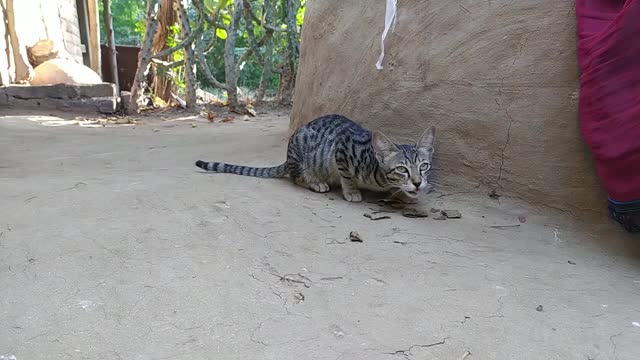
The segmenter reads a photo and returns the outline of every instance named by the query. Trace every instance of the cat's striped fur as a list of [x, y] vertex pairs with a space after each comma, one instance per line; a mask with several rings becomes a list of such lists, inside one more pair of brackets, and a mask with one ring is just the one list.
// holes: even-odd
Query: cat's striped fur
[[316, 119], [296, 131], [289, 140], [286, 163], [273, 167], [252, 167], [214, 162], [197, 161], [196, 166], [208, 171], [266, 178], [281, 178], [289, 176], [298, 184], [317, 192], [328, 192], [330, 185], [340, 184], [346, 201], [360, 201], [362, 197], [359, 189], [368, 189], [378, 191], [395, 191], [402, 196], [412, 198], [421, 190], [428, 187], [427, 177], [431, 167], [435, 129], [431, 126], [414, 145], [396, 145], [379, 131], [373, 133], [341, 115], [328, 115]]

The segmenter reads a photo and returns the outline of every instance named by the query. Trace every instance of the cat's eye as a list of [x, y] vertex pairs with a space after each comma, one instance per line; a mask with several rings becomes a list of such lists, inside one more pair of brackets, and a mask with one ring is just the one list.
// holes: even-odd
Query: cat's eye
[[430, 169], [430, 167], [431, 167], [429, 163], [422, 163], [420, 166], [420, 170], [422, 171], [426, 171]]
[[404, 166], [397, 166], [395, 170], [401, 173], [408, 174], [409, 172], [408, 168], [407, 168]]

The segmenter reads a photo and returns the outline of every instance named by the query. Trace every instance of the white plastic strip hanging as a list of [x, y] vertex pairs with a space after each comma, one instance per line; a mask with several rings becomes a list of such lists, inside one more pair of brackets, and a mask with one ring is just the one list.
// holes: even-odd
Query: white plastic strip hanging
[[387, 36], [389, 32], [395, 25], [396, 14], [397, 6], [397, 0], [386, 0], [386, 6], [385, 23], [384, 30], [381, 37], [381, 53], [379, 58], [376, 64], [376, 68], [379, 70], [383, 69], [384, 52], [385, 42]]

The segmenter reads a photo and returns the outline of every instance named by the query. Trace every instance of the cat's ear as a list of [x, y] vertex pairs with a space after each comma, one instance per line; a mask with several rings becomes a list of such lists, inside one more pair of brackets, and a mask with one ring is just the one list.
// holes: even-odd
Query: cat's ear
[[425, 131], [417, 142], [415, 147], [419, 150], [417, 151], [428, 154], [430, 159], [432, 154], [433, 154], [434, 148], [433, 146], [435, 141], [435, 127], [431, 126]]
[[374, 131], [372, 137], [372, 145], [375, 153], [378, 157], [385, 158], [393, 154], [398, 152], [399, 150], [395, 144], [380, 131]]

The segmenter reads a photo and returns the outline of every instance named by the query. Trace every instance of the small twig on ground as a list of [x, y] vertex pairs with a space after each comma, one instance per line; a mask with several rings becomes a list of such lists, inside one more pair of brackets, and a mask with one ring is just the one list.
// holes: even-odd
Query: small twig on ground
[[394, 241], [393, 242], [393, 243], [403, 245], [403, 246], [411, 243], [412, 242], [407, 242], [396, 240]]
[[397, 350], [393, 352], [388, 352], [383, 354], [392, 355], [401, 355], [407, 358], [408, 358], [408, 355], [411, 355], [411, 351], [415, 348], [427, 348], [442, 345], [446, 344], [445, 343], [448, 338], [444, 338], [444, 339], [438, 342], [427, 344], [420, 344], [412, 345], [407, 349], [401, 350]]
[[498, 229], [501, 229], [516, 228], [520, 227], [520, 224], [515, 224], [513, 225], [493, 225], [487, 227]]
[[60, 192], [62, 192], [71, 190], [79, 188], [81, 186], [86, 186], [87, 184], [83, 182], [78, 182], [73, 186], [69, 188], [57, 191]]
[[[280, 281], [281, 281], [285, 283], [291, 283], [300, 284], [304, 286], [305, 288], [309, 288], [312, 281], [308, 278], [303, 275], [299, 274], [287, 274], [283, 275], [275, 274], [275, 273], [271, 275], [278, 277]], [[299, 277], [299, 279], [293, 278], [295, 277]]]
[[327, 245], [342, 245], [347, 243], [345, 242], [339, 241], [335, 239], [329, 239], [332, 241], [324, 243]]
[[178, 96], [176, 95], [172, 92], [171, 95], [172, 97], [180, 107], [184, 109], [187, 106], [185, 101]]
[[469, 356], [472, 354], [468, 351], [467, 351], [458, 359], [460, 360], [464, 360]]

